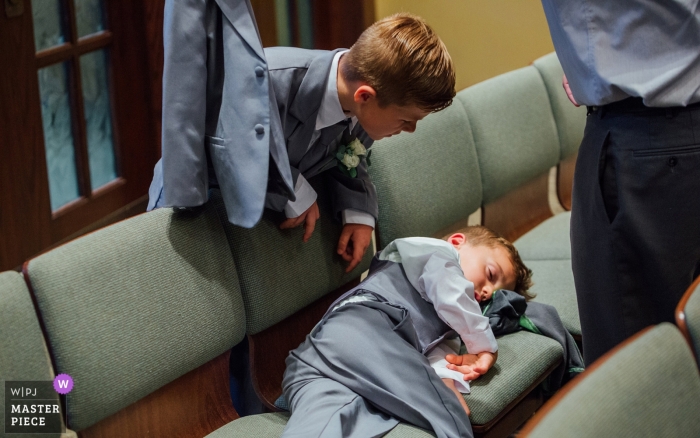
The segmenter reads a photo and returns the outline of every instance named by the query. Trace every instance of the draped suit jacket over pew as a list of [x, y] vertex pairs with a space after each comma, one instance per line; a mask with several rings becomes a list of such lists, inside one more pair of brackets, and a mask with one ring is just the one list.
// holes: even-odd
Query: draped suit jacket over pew
[[[250, 228], [257, 223], [264, 207], [269, 163], [273, 161], [279, 190], [293, 198], [293, 184], [283, 134], [269, 77], [267, 64], [250, 3], [246, 0], [167, 0], [165, 5], [162, 140], [162, 160], [157, 164], [150, 190], [149, 210], [155, 207], [193, 207], [207, 202], [210, 180], [218, 181], [230, 223]], [[209, 173], [208, 156], [216, 178]]]

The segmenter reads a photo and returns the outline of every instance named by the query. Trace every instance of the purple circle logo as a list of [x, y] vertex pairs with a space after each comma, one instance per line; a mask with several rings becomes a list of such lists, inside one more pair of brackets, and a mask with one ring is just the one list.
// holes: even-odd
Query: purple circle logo
[[70, 375], [66, 374], [60, 374], [55, 377], [53, 382], [53, 386], [56, 391], [61, 394], [66, 394], [70, 392], [73, 388], [74, 382]]

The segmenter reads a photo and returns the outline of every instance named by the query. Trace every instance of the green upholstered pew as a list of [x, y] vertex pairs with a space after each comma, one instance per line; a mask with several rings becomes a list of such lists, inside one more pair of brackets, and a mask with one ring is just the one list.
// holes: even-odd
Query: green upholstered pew
[[676, 322], [679, 328], [693, 350], [697, 362], [700, 368], [700, 275], [691, 285], [686, 292], [679, 303], [676, 310]]
[[[2, 395], [0, 399], [0, 432], [5, 433], [5, 421], [9, 421], [5, 416], [5, 381], [50, 381], [55, 377], [37, 316], [28, 290], [21, 274], [13, 271], [0, 273], [0, 383], [2, 387]], [[29, 438], [58, 438], [61, 434], [28, 434], [12, 435]], [[53, 403], [59, 403], [58, 393]]]
[[526, 426], [518, 436], [536, 438], [639, 437], [700, 437], [700, 417], [698, 413], [698, 401], [700, 397], [700, 375], [691, 351], [680, 332], [674, 325], [664, 323], [643, 331], [621, 344], [597, 361], [554, 396]]
[[83, 436], [202, 436], [238, 417], [232, 406], [228, 385], [228, 358], [231, 347], [243, 339], [245, 331], [245, 317], [237, 274], [221, 224], [212, 205], [196, 212], [181, 214], [165, 209], [143, 214], [95, 232], [59, 247], [27, 262], [24, 271], [31, 284], [56, 372], [72, 375], [75, 389], [67, 396], [68, 426]]

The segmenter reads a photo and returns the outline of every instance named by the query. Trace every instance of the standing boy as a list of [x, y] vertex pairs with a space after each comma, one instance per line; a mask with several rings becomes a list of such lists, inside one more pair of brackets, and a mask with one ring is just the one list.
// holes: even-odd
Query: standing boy
[[523, 264], [513, 245], [486, 228], [478, 226], [449, 237], [448, 241], [418, 237], [395, 240], [374, 258], [369, 275], [362, 283], [339, 298], [300, 346], [288, 355], [283, 387], [292, 415], [283, 433], [283, 437], [357, 437], [380, 436], [393, 428], [401, 420], [435, 432], [438, 437], [473, 437], [465, 402], [450, 380], [444, 383], [424, 356], [455, 331], [467, 347], [468, 355], [447, 355], [448, 368], [460, 372], [459, 378], [473, 379], [487, 372], [496, 360], [497, 345], [487, 317], [483, 317], [478, 303], [490, 299], [495, 290], [505, 288], [525, 295], [530, 284], [531, 273]]
[[[348, 272], [357, 266], [369, 244], [378, 213], [376, 193], [367, 170], [367, 150], [373, 141], [405, 131], [414, 132], [416, 123], [429, 113], [443, 109], [450, 105], [454, 96], [455, 77], [452, 62], [443, 43], [422, 19], [408, 14], [398, 14], [376, 22], [364, 32], [350, 50], [323, 51], [292, 48], [274, 48], [264, 51], [281, 123], [287, 158], [285, 162], [270, 160], [265, 206], [285, 213], [287, 219], [281, 225], [281, 229], [305, 225], [304, 241], [310, 238], [319, 215], [315, 192], [306, 181], [322, 172], [326, 175], [333, 201], [332, 212], [344, 225], [336, 251], [349, 263]], [[207, 137], [208, 151], [213, 167], [208, 176], [235, 173], [239, 165], [235, 159], [226, 159], [230, 146], [241, 141], [228, 135], [220, 122]], [[294, 193], [290, 193], [285, 176], [291, 174]], [[231, 218], [226, 195], [222, 189], [222, 194]], [[154, 179], [154, 185], [163, 185]]]

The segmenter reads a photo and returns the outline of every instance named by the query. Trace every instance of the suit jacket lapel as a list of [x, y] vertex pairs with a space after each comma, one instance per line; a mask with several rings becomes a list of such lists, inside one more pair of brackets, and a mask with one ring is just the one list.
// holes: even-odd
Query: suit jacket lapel
[[[300, 162], [300, 169], [306, 178], [311, 178], [326, 168], [330, 161], [336, 161], [335, 152], [340, 138], [347, 125], [343, 122], [338, 124], [332, 125], [322, 130], [318, 141], [312, 147], [303, 158], [302, 164]], [[307, 163], [310, 167], [307, 169], [303, 169]]]
[[264, 52], [252, 9], [249, 4], [249, 0], [216, 0], [217, 4], [225, 16], [232, 24], [235, 30], [261, 60], [265, 60]]

